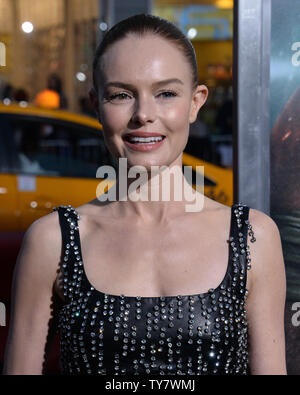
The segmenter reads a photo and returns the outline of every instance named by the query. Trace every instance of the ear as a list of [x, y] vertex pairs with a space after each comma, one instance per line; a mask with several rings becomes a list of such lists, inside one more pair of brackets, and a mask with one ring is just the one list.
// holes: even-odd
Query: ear
[[97, 115], [99, 122], [101, 123], [99, 108], [99, 102], [98, 95], [95, 89], [93, 88], [92, 87], [89, 91], [89, 97], [93, 107]]
[[198, 85], [195, 89], [192, 96], [192, 100], [189, 119], [190, 123], [192, 123], [196, 121], [197, 117], [197, 115], [201, 107], [203, 106], [207, 99], [208, 95], [208, 88], [204, 85]]

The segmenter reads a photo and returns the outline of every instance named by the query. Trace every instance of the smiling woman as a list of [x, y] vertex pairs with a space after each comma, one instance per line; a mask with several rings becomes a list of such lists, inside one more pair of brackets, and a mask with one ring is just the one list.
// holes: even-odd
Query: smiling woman
[[[127, 160], [125, 171], [119, 172], [116, 182], [116, 200], [104, 202], [96, 199], [77, 208], [62, 206], [35, 222], [27, 231], [19, 257], [14, 279], [13, 317], [6, 353], [4, 372], [8, 374], [41, 373], [44, 349], [52, 313], [58, 318], [61, 341], [61, 366], [63, 374], [231, 374], [285, 374], [283, 315], [285, 292], [284, 266], [278, 229], [269, 217], [242, 204], [235, 204], [230, 208], [205, 197], [186, 182], [182, 169], [182, 155], [189, 136], [189, 127], [206, 101], [208, 89], [198, 83], [195, 55], [192, 45], [178, 28], [166, 20], [149, 15], [136, 15], [117, 24], [107, 33], [96, 52], [94, 63], [94, 86], [91, 97], [101, 123], [106, 144], [115, 159]], [[135, 180], [129, 174], [134, 165], [144, 170], [149, 200], [133, 200], [130, 190], [119, 193], [124, 182], [133, 187]], [[186, 212], [185, 207], [189, 201], [184, 193], [182, 200], [175, 199], [180, 187], [204, 199], [203, 209], [198, 212]], [[168, 184], [170, 199], [151, 199], [164, 182], [167, 171], [174, 173]], [[51, 302], [54, 295], [61, 302], [51, 310]], [[250, 257], [249, 241], [254, 243], [257, 239]], [[153, 167], [160, 169], [152, 173]]]
[[[180, 156], [188, 140], [190, 123], [195, 122], [198, 111], [205, 102], [208, 92], [207, 87], [198, 84], [197, 66], [194, 49], [189, 40], [173, 24], [156, 17], [140, 17], [128, 19], [126, 23], [117, 25], [107, 33], [95, 54], [93, 79], [94, 87], [91, 96], [104, 131], [104, 137], [108, 147], [116, 157], [127, 157], [130, 167], [137, 164], [142, 166], [161, 165], [169, 165], [179, 158], [176, 164], [180, 164]], [[163, 140], [156, 144], [135, 141], [130, 144], [124, 144], [124, 136], [134, 132], [136, 137], [147, 137], [162, 136]], [[152, 151], [152, 156], [137, 156], [137, 152]], [[128, 123], [132, 129], [128, 132]]]

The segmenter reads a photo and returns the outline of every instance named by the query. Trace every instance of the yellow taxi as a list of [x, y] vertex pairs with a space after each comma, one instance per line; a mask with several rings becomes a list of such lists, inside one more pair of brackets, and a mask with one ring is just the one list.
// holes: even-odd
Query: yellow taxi
[[[96, 197], [96, 188], [101, 180], [96, 178], [97, 167], [104, 165], [116, 166], [115, 162], [104, 143], [101, 126], [96, 119], [89, 117], [59, 110], [51, 110], [28, 106], [25, 107], [13, 104], [8, 105], [0, 104], [0, 231], [25, 231], [34, 220], [50, 212], [54, 206], [61, 204], [70, 204], [76, 207]], [[226, 205], [232, 205], [232, 170], [216, 166], [190, 154], [187, 149], [183, 156], [183, 165], [190, 165], [195, 172], [197, 166], [204, 166], [204, 194]], [[189, 141], [189, 146], [196, 145], [198, 141]]]
[[[0, 246], [1, 256], [0, 301], [7, 306], [7, 325], [0, 328], [0, 375], [9, 324], [11, 287], [15, 263], [25, 231], [34, 220], [51, 212], [52, 208], [61, 204], [70, 204], [75, 207], [96, 198], [96, 191], [101, 179], [96, 178], [96, 170], [103, 165], [110, 165], [116, 167], [116, 163], [104, 144], [101, 126], [96, 119], [64, 111], [43, 109], [29, 106], [5, 105], [0, 103]], [[200, 141], [190, 137], [186, 150], [183, 155], [183, 165], [192, 166], [194, 184], [196, 166], [204, 166], [204, 194], [226, 205], [232, 205], [232, 170], [216, 166], [195, 156]], [[46, 371], [56, 375], [58, 371], [58, 339], [47, 364]], [[206, 152], [203, 144], [200, 149]]]

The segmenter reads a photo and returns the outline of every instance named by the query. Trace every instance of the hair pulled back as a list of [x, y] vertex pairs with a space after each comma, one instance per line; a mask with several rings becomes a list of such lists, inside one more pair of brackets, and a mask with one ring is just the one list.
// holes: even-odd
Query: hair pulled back
[[190, 65], [192, 74], [192, 80], [193, 90], [198, 84], [198, 72], [195, 52], [193, 46], [181, 30], [172, 23], [164, 19], [157, 16], [146, 14], [137, 14], [121, 21], [108, 30], [103, 39], [98, 46], [95, 53], [93, 64], [93, 80], [94, 88], [97, 92], [98, 90], [99, 79], [97, 70], [102, 56], [109, 47], [118, 41], [130, 34], [136, 34], [142, 36], [149, 33], [154, 34], [175, 44], [182, 53]]

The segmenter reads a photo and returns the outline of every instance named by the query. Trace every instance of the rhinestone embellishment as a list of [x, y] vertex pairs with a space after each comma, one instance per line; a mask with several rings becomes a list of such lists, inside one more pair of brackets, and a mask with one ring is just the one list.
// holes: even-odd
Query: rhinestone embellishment
[[234, 227], [229, 239], [230, 254], [227, 273], [221, 284], [216, 288], [211, 288], [204, 294], [160, 297], [135, 297], [111, 295], [95, 290], [88, 281], [84, 271], [80, 242], [78, 222], [80, 216], [71, 205], [52, 209], [59, 212], [63, 236], [63, 253], [61, 267], [63, 278], [63, 293], [66, 301], [59, 313], [59, 328], [61, 347], [61, 361], [62, 373], [70, 375], [87, 374], [107, 374], [120, 375], [129, 374], [192, 375], [215, 374], [248, 374], [248, 335], [246, 313], [246, 301], [248, 292], [246, 288], [247, 270], [251, 268], [250, 250], [246, 240], [249, 234], [251, 243], [255, 242], [254, 232], [248, 220], [248, 207], [240, 203], [232, 207]]

